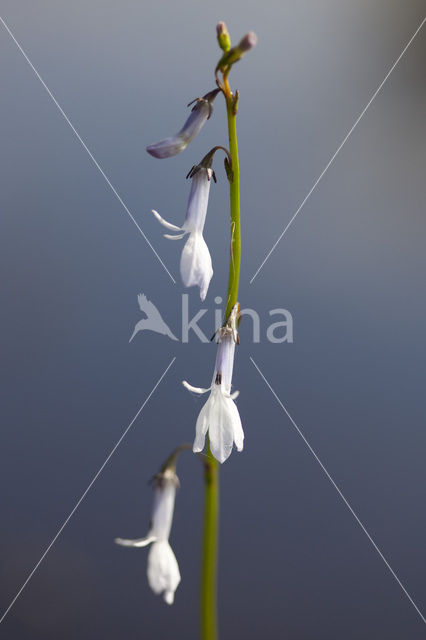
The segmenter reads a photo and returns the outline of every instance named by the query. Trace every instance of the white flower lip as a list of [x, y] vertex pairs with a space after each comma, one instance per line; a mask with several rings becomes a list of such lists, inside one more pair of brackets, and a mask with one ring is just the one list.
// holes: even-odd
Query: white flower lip
[[189, 234], [188, 239], [182, 251], [180, 266], [181, 277], [185, 287], [199, 286], [201, 300], [205, 299], [213, 273], [211, 256], [203, 235], [204, 228], [207, 211], [210, 188], [213, 171], [209, 168], [199, 166], [192, 171], [191, 186], [186, 215], [183, 225], [179, 227], [166, 221], [157, 211], [151, 210], [160, 223], [169, 230], [177, 232], [177, 235], [164, 234], [167, 239], [178, 240]]
[[222, 337], [218, 345], [218, 349], [215, 368], [211, 386], [209, 389], [194, 387], [183, 380], [184, 387], [195, 393], [205, 393], [210, 391], [210, 396], [202, 408], [198, 417], [196, 425], [196, 435], [193, 447], [193, 452], [200, 452], [204, 449], [206, 433], [209, 432], [210, 446], [213, 455], [221, 464], [230, 456], [234, 444], [239, 452], [243, 449], [244, 434], [238, 410], [234, 400], [238, 395], [238, 391], [231, 395], [231, 390], [235, 345], [233, 336], [229, 334]]
[[177, 476], [172, 471], [168, 470], [156, 478], [150, 530], [145, 538], [132, 540], [130, 539], [116, 538], [115, 542], [121, 546], [132, 547], [142, 547], [152, 544], [148, 557], [147, 572], [148, 582], [152, 590], [157, 594], [163, 593], [163, 597], [166, 603], [172, 604], [174, 600], [174, 594], [180, 582], [181, 578], [177, 561], [169, 542], [169, 537], [172, 523], [177, 483]]
[[212, 113], [212, 103], [219, 90], [213, 90], [207, 94], [202, 98], [196, 99], [195, 104], [190, 114], [182, 128], [176, 135], [169, 137], [151, 145], [146, 148], [147, 152], [154, 157], [161, 159], [172, 157], [183, 151], [199, 132]]
[[153, 544], [148, 555], [148, 563], [147, 574], [149, 584], [154, 593], [159, 594], [163, 593], [163, 597], [166, 603], [171, 605], [174, 601], [174, 594], [181, 580], [178, 564], [175, 556], [167, 540], [162, 540]]

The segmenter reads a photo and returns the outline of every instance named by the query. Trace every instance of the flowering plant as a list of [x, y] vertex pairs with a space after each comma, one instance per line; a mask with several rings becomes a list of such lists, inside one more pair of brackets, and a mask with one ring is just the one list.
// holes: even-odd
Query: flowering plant
[[[201, 627], [203, 640], [217, 640], [216, 574], [219, 501], [218, 497], [219, 465], [229, 458], [234, 445], [239, 452], [243, 449], [244, 434], [240, 415], [235, 401], [239, 392], [232, 392], [232, 381], [235, 347], [239, 343], [238, 328], [240, 317], [238, 294], [241, 253], [239, 165], [236, 123], [239, 99], [238, 91], [232, 92], [229, 83], [229, 74], [234, 64], [256, 45], [257, 37], [252, 31], [246, 34], [237, 46], [231, 47], [231, 40], [224, 21], [217, 24], [217, 38], [222, 55], [215, 69], [216, 88], [190, 103], [194, 105], [180, 132], [147, 147], [147, 152], [157, 159], [169, 158], [183, 151], [212, 116], [212, 102], [221, 92], [225, 99], [228, 127], [229, 149], [219, 146], [213, 147], [198, 164], [194, 165], [186, 177], [192, 180], [185, 220], [181, 226], [167, 221], [156, 210], [152, 211], [157, 220], [175, 235], [165, 234], [165, 238], [179, 240], [188, 237], [182, 251], [180, 266], [181, 277], [185, 287], [198, 286], [202, 301], [206, 298], [213, 274], [212, 259], [203, 235], [211, 184], [217, 180], [212, 167], [215, 154], [221, 148], [225, 153], [225, 168], [230, 190], [230, 262], [227, 304], [224, 321], [217, 331], [217, 352], [212, 382], [209, 388], [194, 387], [184, 380], [183, 385], [190, 391], [197, 394], [209, 393], [209, 397], [200, 411], [196, 421], [195, 436], [192, 450], [200, 456], [204, 467], [205, 497], [201, 599]], [[162, 593], [166, 602], [172, 604], [181, 578], [178, 564], [169, 542], [177, 486], [176, 463], [179, 454], [192, 445], [180, 445], [168, 459], [154, 479], [154, 501], [151, 524], [146, 538], [133, 540], [116, 538], [118, 545], [129, 547], [143, 547], [151, 544], [147, 572], [149, 585], [155, 593]]]

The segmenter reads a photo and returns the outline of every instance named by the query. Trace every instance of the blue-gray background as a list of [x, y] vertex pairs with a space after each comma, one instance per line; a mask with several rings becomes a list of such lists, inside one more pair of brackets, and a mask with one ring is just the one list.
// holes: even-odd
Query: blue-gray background
[[[426, 630], [422, 621], [249, 361], [252, 355], [422, 611], [426, 612], [426, 446], [424, 389], [426, 92], [425, 81], [426, 31], [420, 33], [252, 286], [250, 278], [423, 18], [426, 5], [419, 0], [281, 0], [260, 2], [1, 0], [1, 14], [169, 268], [177, 277], [180, 245], [167, 242], [149, 211], [153, 207], [179, 225], [183, 220], [189, 187], [183, 176], [213, 144], [226, 144], [225, 111], [219, 96], [213, 118], [185, 153], [160, 163], [146, 154], [144, 146], [178, 130], [187, 114], [185, 103], [212, 88], [212, 69], [218, 56], [214, 24], [224, 18], [236, 40], [251, 28], [259, 34], [259, 46], [232, 72], [232, 84], [241, 90], [239, 125], [242, 178], [243, 255], [240, 302], [261, 311], [264, 332], [268, 309], [285, 306], [294, 316], [294, 345], [251, 344], [248, 321], [237, 354], [234, 381], [246, 435], [245, 452], [233, 454], [222, 470], [219, 592], [221, 639], [266, 637], [311, 640], [425, 638]], [[128, 339], [140, 315], [136, 298], [140, 290], [155, 302], [174, 331], [179, 331], [181, 283], [174, 286], [4, 28], [0, 26], [1, 86], [1, 132], [0, 177], [2, 308], [1, 587], [4, 611], [174, 355], [177, 360], [0, 627], [0, 636], [12, 640], [197, 638], [202, 491], [199, 460], [186, 453], [178, 469], [181, 481], [171, 539], [184, 577], [170, 609], [146, 585], [146, 550], [125, 551], [112, 543], [114, 536], [140, 537], [147, 531], [152, 493], [146, 483], [167, 453], [179, 442], [191, 440], [201, 402], [180, 387], [182, 377], [199, 386], [210, 383], [215, 346], [175, 343], [152, 333], [139, 334], [129, 346]], [[206, 228], [215, 271], [206, 303], [210, 310], [201, 323], [207, 334], [213, 330], [214, 296], [225, 294], [227, 275], [227, 184], [218, 158], [219, 185], [213, 186]], [[190, 290], [191, 311], [200, 308], [196, 290]]]

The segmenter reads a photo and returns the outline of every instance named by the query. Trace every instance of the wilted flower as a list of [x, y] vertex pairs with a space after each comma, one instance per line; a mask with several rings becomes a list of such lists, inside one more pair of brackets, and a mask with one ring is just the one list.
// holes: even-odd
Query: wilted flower
[[116, 538], [115, 542], [123, 546], [134, 547], [143, 547], [152, 543], [148, 556], [147, 576], [150, 587], [157, 594], [163, 593], [165, 603], [172, 604], [174, 600], [174, 594], [180, 582], [181, 578], [177, 561], [168, 541], [171, 528], [174, 508], [176, 489], [178, 485], [178, 479], [173, 469], [169, 468], [155, 476], [154, 498], [150, 528], [146, 538], [132, 540]]
[[147, 147], [147, 151], [153, 156], [161, 159], [171, 157], [183, 151], [186, 147], [199, 132], [206, 121], [210, 118], [212, 111], [212, 103], [220, 90], [216, 88], [201, 98], [197, 98], [189, 116], [181, 130], [174, 136], [162, 140]]
[[231, 453], [234, 442], [238, 452], [243, 449], [244, 434], [238, 410], [234, 400], [240, 392], [231, 393], [231, 388], [235, 346], [235, 329], [226, 324], [219, 332], [219, 341], [215, 367], [211, 387], [207, 389], [194, 387], [185, 381], [183, 383], [186, 388], [195, 393], [205, 393], [210, 391], [210, 396], [202, 408], [198, 417], [196, 425], [196, 435], [193, 446], [193, 452], [203, 451], [205, 444], [205, 438], [208, 430], [209, 435], [211, 452], [216, 459], [222, 463], [228, 458]]
[[172, 224], [163, 219], [157, 211], [152, 211], [161, 224], [170, 230], [181, 232], [176, 236], [165, 234], [166, 239], [179, 240], [189, 233], [189, 237], [183, 249], [180, 264], [180, 270], [183, 283], [187, 287], [198, 285], [200, 289], [200, 298], [204, 301], [213, 273], [212, 262], [209, 250], [203, 236], [203, 232], [207, 210], [211, 179], [215, 177], [211, 168], [207, 168], [201, 165], [194, 166], [188, 175], [192, 181], [185, 220], [181, 228]]

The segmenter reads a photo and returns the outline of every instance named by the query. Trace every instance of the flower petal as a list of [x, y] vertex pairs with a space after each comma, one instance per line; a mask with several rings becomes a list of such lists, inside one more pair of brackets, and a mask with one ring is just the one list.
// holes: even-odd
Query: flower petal
[[167, 234], [163, 234], [165, 238], [172, 240], [179, 240], [183, 238], [186, 234], [188, 232], [184, 232], [175, 236], [174, 236]]
[[182, 281], [186, 287], [197, 285], [200, 287], [200, 296], [201, 300], [205, 299], [211, 278], [213, 273], [211, 257], [205, 240], [200, 232], [195, 231], [190, 234], [182, 252], [180, 267]]
[[196, 453], [203, 451], [205, 444], [205, 438], [209, 425], [209, 416], [212, 399], [212, 393], [202, 408], [197, 419], [196, 426], [196, 434], [195, 439], [193, 445], [193, 452]]
[[181, 130], [174, 136], [169, 137], [151, 145], [146, 148], [147, 152], [154, 157], [161, 159], [172, 157], [184, 150], [189, 143], [198, 133], [206, 121], [209, 117], [211, 110], [211, 106], [208, 100], [201, 100], [196, 103]]
[[244, 436], [244, 432], [242, 426], [241, 420], [238, 409], [235, 403], [230, 399], [231, 404], [230, 409], [230, 415], [232, 422], [233, 434], [234, 442], [236, 447], [239, 452], [243, 450]]
[[152, 212], [158, 221], [165, 227], [170, 230], [177, 231], [182, 231], [182, 228], [170, 223], [163, 218], [156, 210], [152, 210]]
[[199, 100], [194, 106], [188, 118], [179, 133], [186, 141], [186, 145], [197, 135], [209, 117], [211, 110], [211, 106], [207, 100]]
[[148, 534], [145, 538], [139, 539], [133, 539], [135, 540], [130, 539], [114, 538], [114, 542], [122, 546], [133, 547], [144, 547], [153, 542], [156, 541], [156, 537], [152, 535]]
[[219, 391], [215, 393], [215, 401], [211, 408], [209, 419], [209, 434], [211, 451], [214, 457], [222, 464], [228, 458], [232, 451], [234, 441], [233, 418], [230, 408], [234, 404]]
[[210, 188], [211, 185], [212, 169], [198, 166], [191, 180], [191, 187], [184, 224], [183, 228], [188, 231], [198, 231], [203, 232], [207, 212]]
[[169, 536], [172, 524], [174, 507], [176, 492], [176, 482], [175, 478], [167, 480], [163, 477], [162, 481], [158, 483], [155, 489], [151, 520], [151, 529], [150, 533], [155, 536], [157, 540], [167, 540]]
[[147, 152], [154, 157], [161, 159], [172, 157], [185, 149], [190, 140], [183, 135], [177, 133], [175, 136], [169, 137], [146, 147]]
[[210, 388], [205, 389], [205, 388], [194, 387], [184, 380], [182, 383], [183, 385], [188, 391], [199, 394], [203, 394], [211, 390], [210, 389]]
[[242, 451], [244, 436], [241, 421], [237, 407], [229, 395], [224, 394], [221, 387], [217, 387], [212, 390], [211, 395], [200, 413], [197, 423], [196, 431], [197, 435], [194, 445], [194, 451], [200, 433], [204, 436], [208, 427], [210, 441], [210, 445], [213, 456], [222, 464], [231, 454], [234, 443], [238, 451]]
[[165, 540], [156, 542], [151, 547], [148, 557], [147, 575], [149, 584], [154, 593], [159, 594], [164, 592], [164, 599], [168, 604], [172, 604], [174, 599], [174, 594], [181, 580], [178, 564], [175, 556], [167, 540]]

